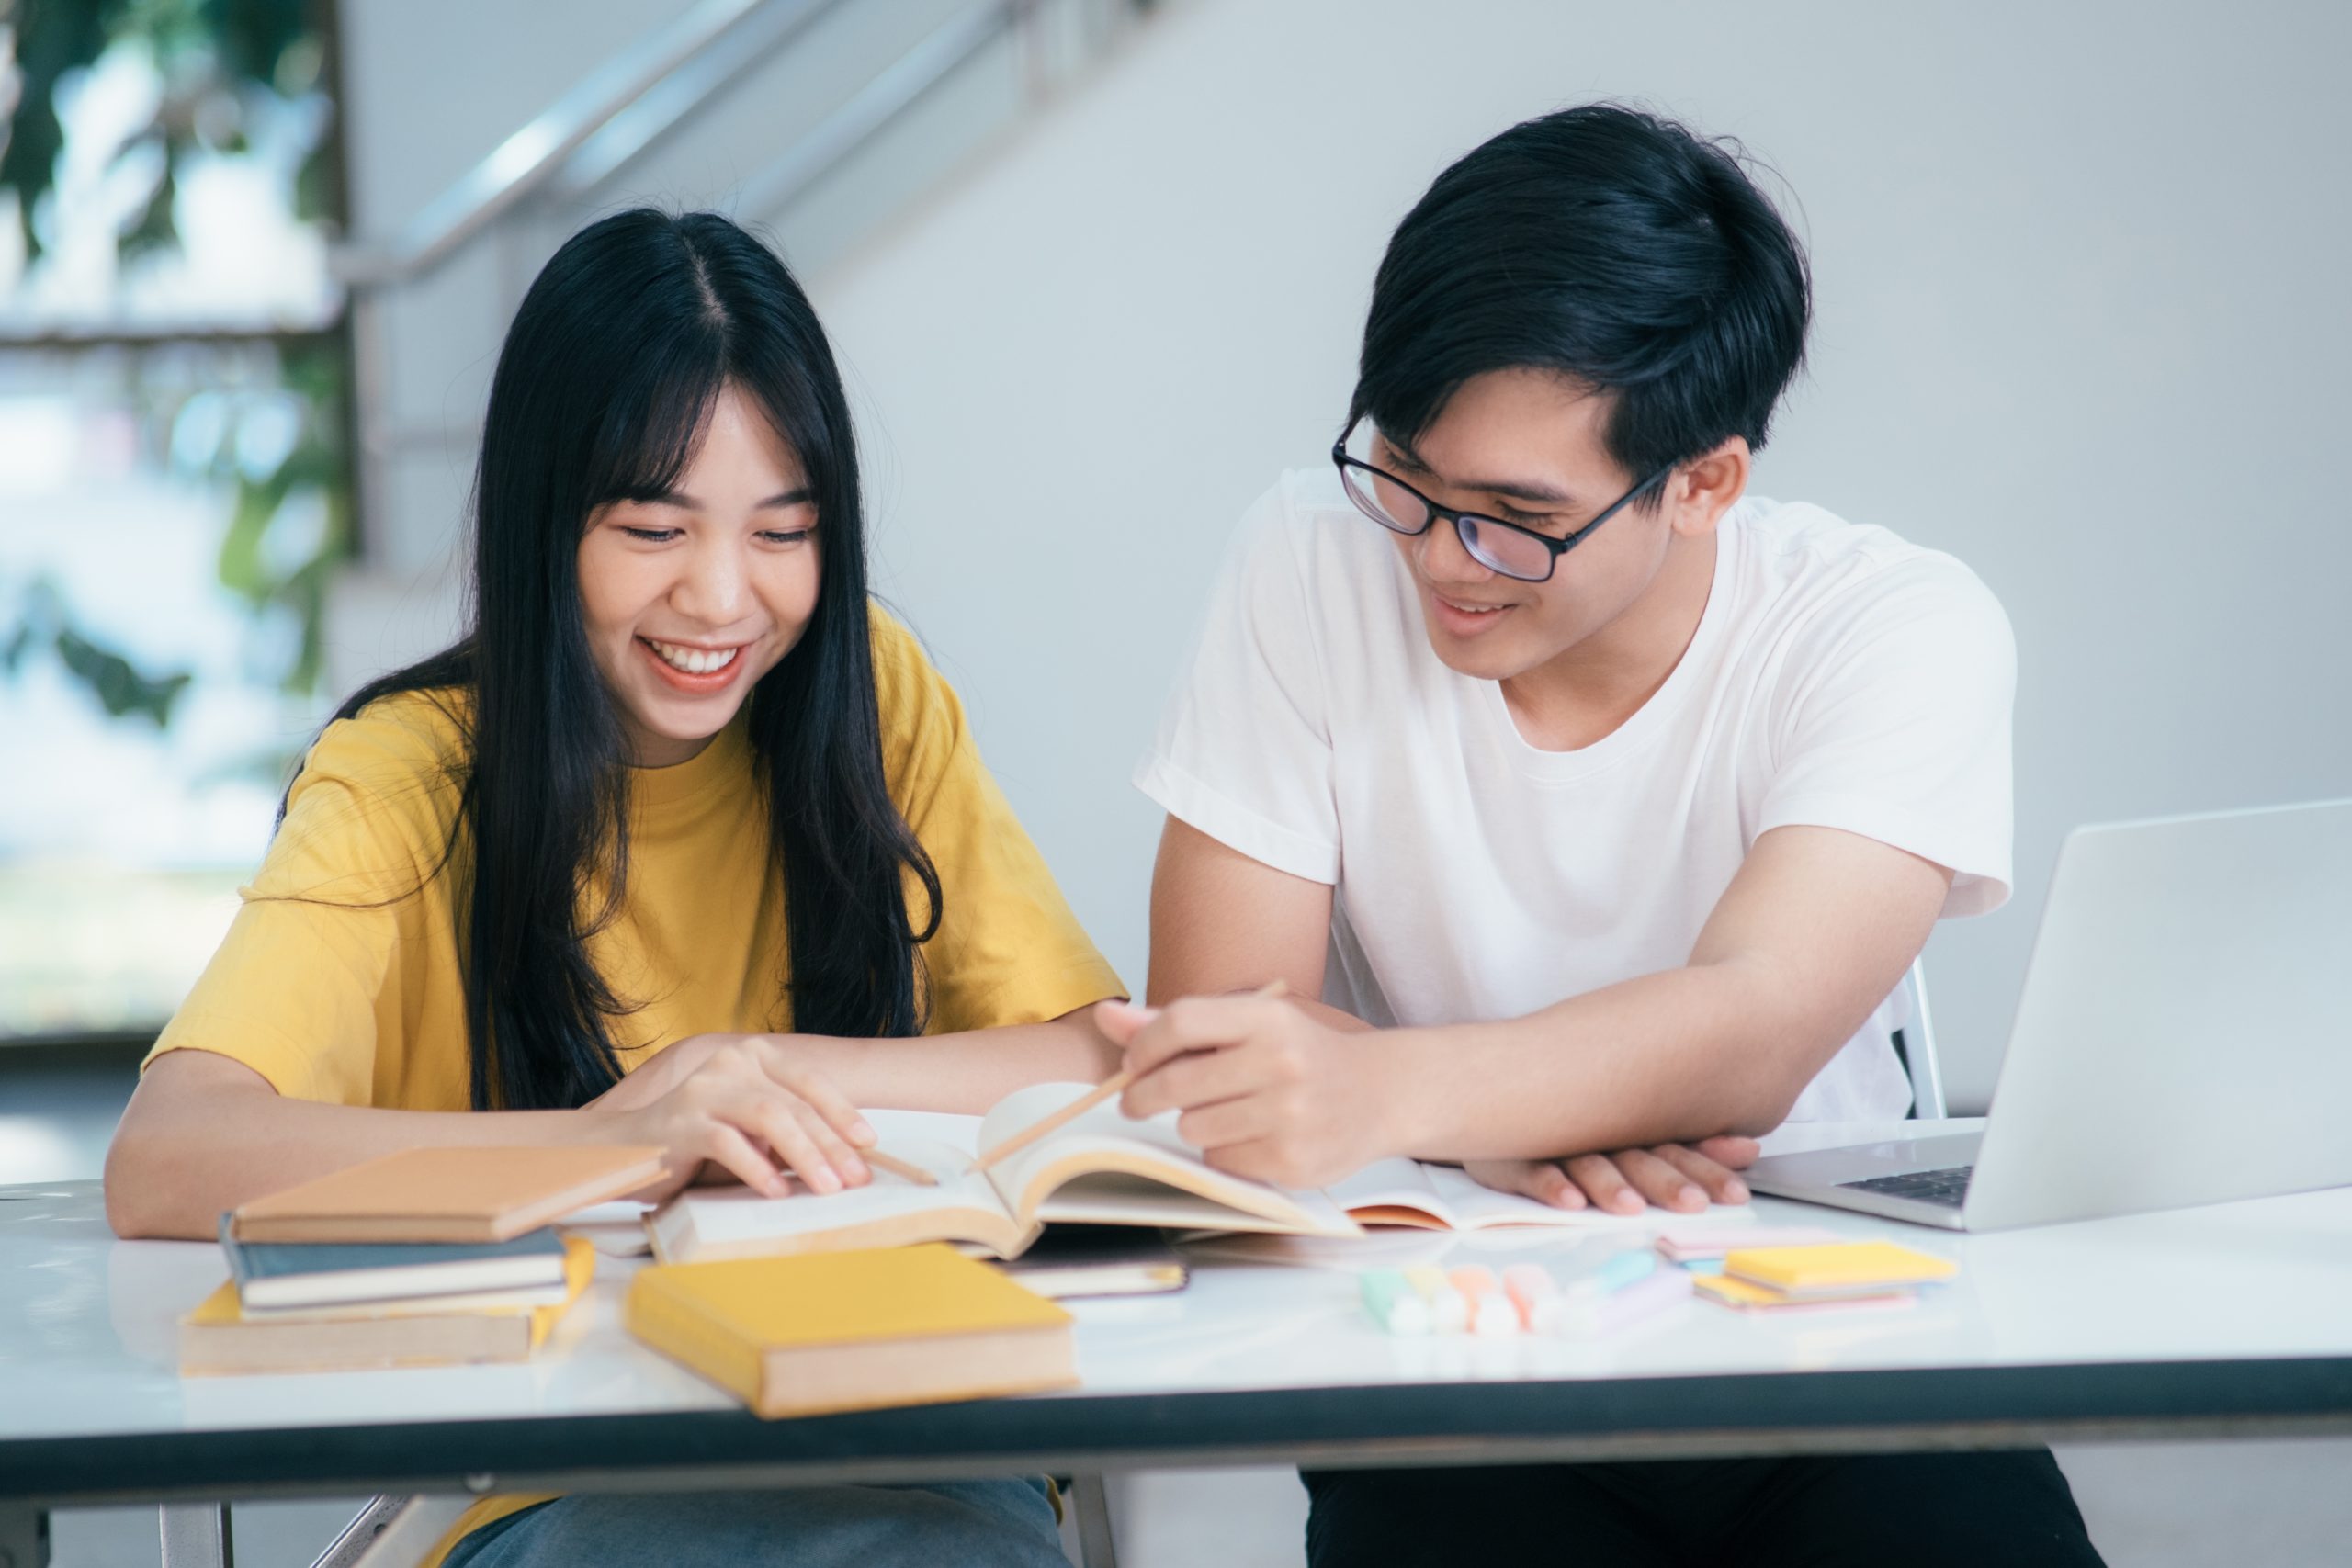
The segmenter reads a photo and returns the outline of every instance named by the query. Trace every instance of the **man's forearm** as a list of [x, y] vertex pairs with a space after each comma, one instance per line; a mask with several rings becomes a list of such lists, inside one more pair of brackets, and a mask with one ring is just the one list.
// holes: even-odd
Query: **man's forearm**
[[1797, 1017], [1770, 975], [1756, 965], [1698, 965], [1644, 976], [1567, 999], [1527, 1017], [1498, 1022], [1385, 1031], [1371, 1047], [1383, 1052], [1400, 1152], [1432, 1159], [1538, 1158], [1738, 1133], [1758, 1134], [1778, 1124], [1799, 1092], [1843, 1040], [1823, 1041], [1821, 1021]]

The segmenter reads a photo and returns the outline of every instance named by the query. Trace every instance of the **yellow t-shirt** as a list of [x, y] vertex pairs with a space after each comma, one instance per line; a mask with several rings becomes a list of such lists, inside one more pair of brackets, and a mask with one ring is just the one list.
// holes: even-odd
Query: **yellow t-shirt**
[[[277, 837], [222, 944], [148, 1057], [194, 1047], [246, 1064], [285, 1095], [323, 1102], [453, 1111], [471, 1106], [453, 869], [443, 866], [458, 804], [461, 694], [444, 691], [396, 694], [328, 727], [307, 758]], [[673, 767], [633, 771], [626, 903], [586, 946], [599, 972], [631, 1010], [607, 1022], [625, 1070], [690, 1034], [788, 1031], [784, 890], [767, 845], [766, 814], [741, 716], [695, 758]], [[883, 757], [888, 792], [932, 859], [944, 890], [941, 926], [922, 952], [930, 991], [929, 1033], [1046, 1021], [1125, 990], [1086, 936], [978, 754], [957, 698], [903, 626], [876, 609], [872, 630]], [[530, 1504], [537, 1497], [492, 1497], [475, 1506], [444, 1542]]]

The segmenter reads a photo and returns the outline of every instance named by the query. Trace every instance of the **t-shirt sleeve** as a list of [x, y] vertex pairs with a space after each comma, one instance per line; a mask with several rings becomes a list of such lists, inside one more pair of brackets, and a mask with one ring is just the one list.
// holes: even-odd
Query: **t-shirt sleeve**
[[[933, 862], [942, 887], [943, 906], [938, 930], [922, 951], [932, 998], [927, 1032], [944, 1033], [1043, 1021], [1128, 992], [1077, 921], [1046, 866], [979, 756], [956, 694], [927, 661], [910, 631], [877, 609], [872, 621], [886, 771], [891, 794]], [[922, 915], [921, 886], [910, 878], [910, 909]]]
[[446, 833], [445, 795], [407, 759], [386, 754], [382, 725], [332, 725], [307, 759], [269, 851], [220, 946], [141, 1066], [174, 1050], [199, 1049], [230, 1057], [255, 1070], [282, 1095], [359, 1106], [374, 1102], [379, 1010], [403, 943], [421, 944], [418, 895], [444, 859], [435, 829]]
[[1947, 918], [1988, 912], [2005, 901], [2010, 890], [2013, 818], [2011, 721], [2016, 681], [2016, 651], [2010, 626], [1997, 601], [1974, 575], [1950, 557], [1930, 555], [1889, 567], [1822, 612], [1798, 636], [1786, 667], [1792, 672], [1774, 716], [1776, 763], [1756, 832], [1791, 825], [1827, 826], [1870, 837], [1944, 866], [1955, 874], [1942, 914]]
[[1341, 863], [1340, 834], [1332, 781], [1332, 749], [1325, 680], [1305, 570], [1280, 484], [1247, 513], [1227, 552], [1199, 631], [1148, 750], [1133, 777], [1137, 787], [1173, 817], [1263, 864], [1307, 880], [1336, 885]]

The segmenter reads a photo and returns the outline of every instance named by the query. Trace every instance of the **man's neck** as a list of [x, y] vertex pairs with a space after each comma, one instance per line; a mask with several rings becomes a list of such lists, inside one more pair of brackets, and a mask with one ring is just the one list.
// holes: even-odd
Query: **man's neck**
[[1509, 712], [1522, 737], [1538, 750], [1566, 751], [1590, 746], [1618, 729], [1660, 689], [1688, 649], [1702, 619], [1713, 585], [1717, 538], [1713, 531], [1695, 538], [1678, 536], [1669, 543], [1667, 561], [1647, 590], [1618, 617], [1551, 660], [1500, 682]]

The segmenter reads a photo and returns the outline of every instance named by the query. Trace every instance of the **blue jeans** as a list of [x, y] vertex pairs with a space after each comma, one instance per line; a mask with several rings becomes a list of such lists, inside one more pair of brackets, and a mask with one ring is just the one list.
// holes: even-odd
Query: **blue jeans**
[[885, 1568], [897, 1564], [935, 1568], [1068, 1568], [1045, 1481], [1025, 1478], [899, 1486], [841, 1484], [757, 1491], [566, 1496], [508, 1517], [465, 1536], [446, 1559], [445, 1568]]

